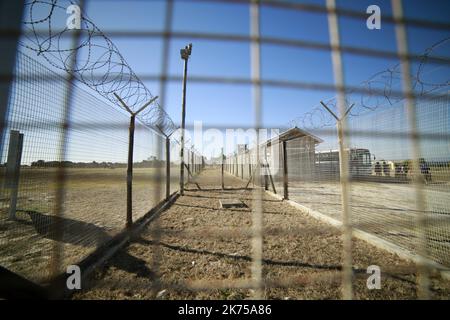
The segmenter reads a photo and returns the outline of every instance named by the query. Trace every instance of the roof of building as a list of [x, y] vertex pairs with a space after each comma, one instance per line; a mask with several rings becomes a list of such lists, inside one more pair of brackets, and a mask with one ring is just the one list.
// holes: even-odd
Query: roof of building
[[324, 141], [323, 140], [312, 134], [308, 132], [297, 127], [294, 127], [283, 132], [276, 137], [273, 138], [269, 140], [262, 144], [269, 146], [273, 144], [271, 143], [278, 143], [281, 141], [287, 141], [299, 138], [308, 136], [312, 138], [316, 144], [322, 143]]

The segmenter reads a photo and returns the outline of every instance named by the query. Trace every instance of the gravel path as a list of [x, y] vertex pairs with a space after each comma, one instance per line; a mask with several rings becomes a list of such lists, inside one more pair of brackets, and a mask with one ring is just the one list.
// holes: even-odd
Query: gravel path
[[[204, 190], [198, 191], [193, 183], [189, 185], [189, 190], [124, 249], [120, 251], [103, 267], [97, 270], [93, 281], [80, 292], [74, 295], [74, 299], [151, 299], [156, 297], [160, 299], [243, 299], [252, 297], [253, 291], [244, 287], [240, 289], [229, 288], [232, 284], [251, 279], [251, 222], [252, 192], [244, 189], [245, 181], [226, 175], [225, 185], [230, 190], [220, 191], [220, 177], [218, 169], [206, 169], [196, 180]], [[264, 216], [263, 277], [265, 281], [264, 298], [271, 299], [341, 299], [340, 281], [341, 245], [339, 230], [317, 221], [295, 208], [264, 194], [263, 205]], [[355, 238], [353, 245], [353, 258], [355, 299], [416, 299], [414, 265]], [[369, 290], [366, 285], [367, 275], [366, 270], [369, 265], [378, 265], [381, 269], [381, 290]], [[450, 284], [436, 277], [433, 281], [433, 297], [447, 299], [450, 295]], [[223, 210], [219, 208], [219, 199], [236, 198], [242, 200], [249, 208]]]

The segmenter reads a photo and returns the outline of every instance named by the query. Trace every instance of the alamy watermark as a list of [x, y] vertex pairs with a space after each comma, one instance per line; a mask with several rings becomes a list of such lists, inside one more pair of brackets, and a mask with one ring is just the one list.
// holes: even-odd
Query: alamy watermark
[[81, 29], [81, 10], [79, 6], [77, 5], [71, 5], [67, 7], [66, 12], [66, 13], [70, 15], [67, 19], [66, 21], [66, 25], [67, 29], [72, 30], [77, 30]]
[[[272, 170], [272, 174], [277, 174], [280, 167], [280, 143], [279, 139], [280, 129], [276, 128], [262, 128], [257, 130], [253, 128], [223, 128], [225, 129], [212, 128], [204, 129], [202, 121], [194, 121], [193, 130], [184, 130], [185, 142], [185, 149], [192, 145], [203, 155], [211, 155], [211, 157], [217, 157], [220, 155], [222, 146], [226, 157], [231, 156], [233, 157], [238, 156], [240, 160], [248, 164], [256, 165], [257, 163], [268, 164]], [[181, 129], [179, 129], [172, 135], [177, 141], [181, 135]], [[256, 156], [256, 146], [259, 146], [259, 162]], [[172, 148], [179, 148], [178, 144], [172, 144]], [[175, 149], [171, 154], [178, 154]], [[187, 152], [184, 156], [187, 157]]]
[[366, 13], [371, 15], [367, 18], [366, 23], [366, 25], [369, 30], [375, 30], [373, 29], [380, 30], [381, 28], [381, 10], [379, 6], [377, 5], [371, 5], [367, 7]]
[[79, 266], [75, 265], [69, 265], [66, 270], [66, 273], [69, 274], [66, 281], [66, 285], [67, 289], [72, 290], [80, 290], [81, 288], [81, 270]]
[[381, 270], [379, 266], [375, 265], [370, 265], [367, 269], [367, 273], [370, 274], [370, 275], [367, 280], [366, 284], [368, 289], [371, 290], [377, 289], [381, 289]]

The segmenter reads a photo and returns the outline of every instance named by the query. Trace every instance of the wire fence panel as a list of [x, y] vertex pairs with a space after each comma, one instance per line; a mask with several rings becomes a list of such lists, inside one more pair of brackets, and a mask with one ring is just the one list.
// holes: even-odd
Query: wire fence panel
[[166, 161], [163, 157], [165, 154], [165, 138], [151, 130], [144, 125], [139, 123], [136, 127], [134, 146], [133, 182], [133, 220], [138, 219], [144, 215], [165, 197], [165, 177]]
[[[164, 146], [164, 150], [166, 153], [168, 149], [169, 150], [169, 154], [170, 160], [168, 170], [170, 171], [169, 174], [169, 178], [170, 179], [165, 181], [169, 181], [169, 193], [171, 194], [175, 192], [179, 189], [180, 166], [178, 159], [177, 161], [176, 155], [179, 155], [179, 151], [178, 144], [172, 139], [168, 139], [169, 141], [169, 148], [165, 147]], [[166, 164], [167, 166], [167, 160], [165, 157]], [[167, 178], [166, 174], [164, 177]]]
[[[407, 122], [405, 106], [401, 100], [396, 105], [354, 118], [350, 118], [348, 125], [349, 148], [345, 150], [348, 154], [351, 197], [350, 206], [353, 226], [397, 245], [409, 251], [417, 254], [417, 234], [415, 218], [417, 198], [414, 192], [413, 181], [410, 129]], [[447, 159], [449, 152], [448, 120], [449, 100], [448, 96], [443, 95], [435, 100], [418, 101], [417, 112], [419, 116], [418, 133], [421, 138], [420, 178], [424, 181], [426, 228], [429, 255], [431, 259], [445, 266], [450, 266], [448, 241], [450, 234], [450, 222], [448, 216], [450, 208], [448, 183], [449, 163]], [[288, 198], [306, 207], [341, 221], [341, 191], [338, 141], [333, 129], [315, 130], [323, 136], [328, 136], [335, 139], [328, 139], [326, 148], [320, 148], [323, 141], [312, 134], [286, 141], [286, 149], [288, 180]], [[278, 143], [279, 157], [278, 166], [270, 166], [263, 179], [264, 188], [283, 195], [283, 156], [282, 143]], [[276, 186], [274, 191], [267, 177], [271, 174]], [[240, 178], [240, 171], [227, 170]], [[237, 168], [241, 168], [239, 155]], [[269, 158], [273, 156], [266, 152]], [[228, 162], [233, 161], [233, 156]]]
[[[400, 102], [393, 106], [349, 120], [349, 148], [345, 150], [348, 154], [350, 180], [352, 223], [354, 227], [393, 243], [416, 254], [417, 243], [416, 224], [414, 216], [416, 209], [416, 198], [413, 186], [411, 143], [404, 104]], [[447, 158], [449, 151], [448, 120], [449, 100], [447, 95], [434, 100], [420, 101], [417, 106], [420, 121], [418, 128], [421, 139], [420, 176], [423, 180], [426, 203], [426, 231], [430, 258], [445, 266], [450, 266], [448, 242], [450, 229], [448, 216], [450, 208], [448, 183], [449, 165]], [[288, 198], [306, 207], [341, 221], [341, 191], [338, 142], [335, 134], [332, 130], [318, 130], [321, 135], [335, 138], [334, 142], [329, 139], [326, 148], [321, 148], [322, 141], [313, 135], [306, 136], [286, 141], [286, 149], [288, 180]], [[279, 157], [278, 166], [270, 166], [263, 179], [265, 188], [283, 195], [283, 158], [282, 143], [278, 143]], [[275, 191], [270, 186], [270, 182], [267, 178], [271, 173], [275, 184]], [[234, 171], [231, 167], [231, 173], [240, 178], [240, 171]], [[235, 161], [236, 157], [230, 157], [228, 163]], [[237, 168], [241, 168], [239, 155]], [[269, 158], [273, 156], [266, 152]]]
[[[70, 113], [70, 121], [66, 128], [63, 124], [63, 99], [67, 89], [66, 80], [23, 53], [19, 52], [11, 97], [4, 145], [8, 146], [1, 156], [1, 219], [2, 235], [0, 241], [1, 250], [0, 264], [5, 267], [26, 277], [39, 282], [48, 279], [50, 258], [53, 251], [53, 242], [62, 243], [63, 266], [75, 264], [121, 231], [126, 223], [126, 202], [124, 197], [126, 193], [129, 116], [121, 110], [111, 106], [77, 87], [71, 88], [77, 92]], [[138, 121], [134, 140], [133, 183], [133, 221], [138, 220], [165, 197], [165, 138]], [[16, 131], [23, 135], [23, 150], [18, 183], [14, 184], [11, 175], [7, 175], [9, 150], [14, 148], [14, 135]], [[64, 190], [63, 214], [57, 217], [54, 212], [58, 169], [62, 166], [64, 170], [65, 185]], [[64, 161], [61, 160], [58, 146], [63, 130], [67, 130], [67, 153]], [[170, 192], [177, 191], [178, 168], [172, 163]], [[15, 191], [17, 199], [13, 213], [11, 206]], [[53, 229], [57, 224], [63, 228], [56, 234]]]
[[[363, 167], [366, 176], [352, 182], [353, 223], [362, 229], [417, 253], [416, 248], [418, 238], [414, 217], [417, 201], [413, 186], [414, 170], [412, 163], [411, 140], [408, 135], [410, 129], [405, 118], [406, 112], [404, 104], [400, 104], [387, 110], [381, 110], [372, 115], [361, 117], [356, 121], [350, 121], [350, 136], [352, 147], [363, 146], [366, 150], [359, 148], [353, 159], [354, 166]], [[430, 258], [446, 266], [450, 266], [448, 240], [450, 236], [450, 227], [448, 215], [450, 211], [448, 180], [449, 164], [447, 160], [449, 140], [448, 133], [448, 120], [449, 100], [448, 96], [434, 101], [417, 101], [418, 131], [420, 138], [420, 170], [419, 177], [423, 182], [423, 189], [425, 200], [424, 214], [426, 219], [426, 236]], [[370, 131], [370, 136], [361, 136], [356, 133]]]

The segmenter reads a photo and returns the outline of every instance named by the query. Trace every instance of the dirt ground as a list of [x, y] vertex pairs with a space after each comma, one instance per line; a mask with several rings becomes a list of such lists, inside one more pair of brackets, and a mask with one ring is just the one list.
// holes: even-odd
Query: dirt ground
[[[254, 291], [245, 285], [251, 278], [252, 252], [252, 220], [253, 192], [243, 189], [246, 182], [226, 174], [226, 191], [220, 190], [219, 170], [215, 169], [204, 170], [197, 180], [203, 191], [198, 191], [192, 183], [189, 190], [136, 238], [104, 265], [95, 272], [94, 279], [72, 298], [77, 299], [243, 299], [253, 297]], [[339, 230], [317, 221], [295, 208], [266, 194], [263, 198], [264, 223], [262, 271], [264, 284], [263, 297], [267, 299], [341, 299], [340, 277], [342, 244]], [[355, 299], [416, 299], [415, 265], [355, 238], [352, 251], [353, 257]], [[369, 290], [366, 285], [368, 276], [366, 272], [369, 265], [378, 265], [381, 270], [381, 290]], [[438, 278], [433, 278], [432, 293], [434, 299], [448, 299], [450, 295], [450, 283]], [[241, 199], [248, 208], [232, 209], [219, 209], [219, 199]], [[244, 284], [236, 290], [233, 286]]]
[[[358, 228], [392, 242], [409, 250], [414, 251], [417, 242], [416, 229], [416, 196], [414, 186], [410, 184], [392, 183], [362, 182], [351, 182], [350, 203], [353, 224]], [[450, 190], [449, 185], [441, 183], [434, 183], [424, 187], [426, 207], [424, 214], [427, 220], [427, 233], [430, 255], [435, 261], [444, 265], [450, 266]], [[341, 218], [341, 186], [338, 182], [316, 181], [303, 181], [289, 183], [289, 193], [290, 199], [312, 209], [337, 219]]]
[[[9, 193], [4, 188], [0, 194], [0, 265], [29, 279], [38, 282], [45, 281], [49, 274], [49, 261], [56, 244], [62, 256], [61, 272], [65, 270], [65, 266], [76, 263], [92, 252], [100, 245], [123, 229], [126, 221], [126, 168], [67, 168], [63, 205], [64, 209], [63, 217], [59, 220], [54, 218], [56, 169], [52, 168], [22, 168], [17, 210], [16, 221], [8, 220]], [[139, 219], [159, 202], [165, 196], [165, 180], [158, 184], [156, 177], [156, 168], [135, 168], [133, 184], [133, 220]], [[175, 192], [179, 188], [178, 171], [174, 166], [171, 177], [171, 191]], [[61, 221], [64, 231], [62, 235], [58, 236], [51, 233], [52, 227], [57, 221]], [[158, 190], [159, 200], [155, 195]]]

